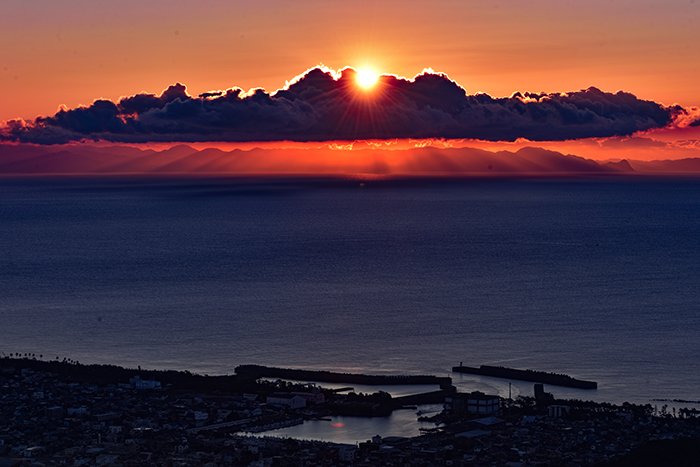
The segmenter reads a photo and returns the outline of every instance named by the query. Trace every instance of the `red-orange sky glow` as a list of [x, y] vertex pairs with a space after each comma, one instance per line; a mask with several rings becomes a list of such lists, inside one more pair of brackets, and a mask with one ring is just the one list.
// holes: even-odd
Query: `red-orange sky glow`
[[[194, 148], [322, 148], [341, 152], [362, 148], [407, 149], [418, 147], [473, 148], [514, 151], [531, 145], [599, 160], [631, 158], [642, 160], [700, 157], [700, 127], [688, 125], [699, 118], [700, 49], [696, 45], [696, 27], [700, 22], [700, 4], [692, 0], [633, 0], [576, 2], [551, 0], [482, 2], [457, 0], [366, 1], [312, 0], [301, 2], [262, 0], [254, 3], [206, 0], [100, 2], [76, 0], [66, 2], [6, 0], [0, 16], [0, 40], [6, 45], [0, 49], [0, 121], [20, 118], [30, 122], [38, 116], [51, 116], [60, 108], [72, 109], [90, 105], [99, 98], [117, 102], [123, 97], [141, 93], [158, 95], [175, 82], [185, 83], [190, 97], [213, 90], [264, 88], [270, 93], [286, 87], [300, 71], [322, 62], [335, 77], [346, 66], [356, 67], [359, 100], [382, 99], [380, 74], [412, 77], [428, 67], [445, 73], [471, 95], [483, 92], [495, 97], [521, 92], [555, 93], [576, 91], [594, 86], [608, 93], [622, 90], [665, 106], [682, 105], [689, 113], [677, 116], [671, 125], [618, 136], [569, 138], [503, 141], [468, 138], [387, 138], [383, 140], [300, 142], [193, 142]], [[167, 141], [138, 144], [121, 140], [125, 144], [162, 149], [174, 145]], [[365, 119], [377, 118], [368, 103]]]
[[447, 73], [469, 91], [505, 97], [516, 91], [551, 92], [578, 90], [592, 85], [611, 92], [623, 89], [644, 98], [668, 104], [700, 105], [697, 83], [700, 72], [700, 49], [697, 45], [697, 26], [700, 22], [700, 3], [688, 0], [632, 0], [579, 2], [554, 0], [519, 1], [409, 0], [368, 1], [310, 0], [299, 2], [264, 0], [253, 2], [203, 0], [95, 2], [91, 0], [48, 1], [4, 0], [0, 18], [0, 120], [51, 114], [61, 105], [72, 107], [90, 104], [96, 97], [114, 99], [142, 91], [157, 93], [175, 81], [187, 83], [192, 94], [235, 86], [275, 89], [303, 69], [321, 62], [338, 70], [347, 65], [372, 67], [377, 70], [411, 77], [427, 66]]

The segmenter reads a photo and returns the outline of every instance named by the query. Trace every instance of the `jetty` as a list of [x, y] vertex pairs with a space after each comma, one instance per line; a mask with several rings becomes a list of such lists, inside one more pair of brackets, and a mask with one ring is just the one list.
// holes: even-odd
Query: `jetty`
[[577, 379], [565, 374], [561, 374], [527, 369], [523, 370], [498, 366], [481, 365], [479, 368], [460, 365], [452, 368], [452, 372], [459, 373], [472, 374], [499, 378], [526, 381], [558, 386], [582, 389], [597, 389], [597, 382]]
[[448, 377], [441, 377], [430, 375], [372, 375], [334, 372], [322, 370], [310, 370], [270, 367], [258, 365], [242, 365], [235, 368], [236, 375], [240, 377], [259, 378], [276, 378], [286, 380], [367, 385], [437, 385], [444, 389], [452, 387], [452, 379]]

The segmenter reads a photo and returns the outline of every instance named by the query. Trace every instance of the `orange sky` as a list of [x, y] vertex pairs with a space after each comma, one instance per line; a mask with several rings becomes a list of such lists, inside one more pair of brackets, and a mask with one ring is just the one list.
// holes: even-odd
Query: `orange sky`
[[276, 88], [305, 69], [320, 62], [337, 69], [347, 65], [373, 65], [377, 70], [411, 76], [428, 66], [447, 73], [471, 92], [482, 91], [500, 97], [518, 90], [545, 91], [572, 91], [594, 85], [609, 92], [623, 89], [664, 104], [679, 103], [687, 106], [700, 104], [700, 48], [697, 44], [697, 26], [700, 22], [700, 3], [693, 0], [652, 1], [646, 0], [599, 1], [543, 0], [526, 2], [517, 0], [480, 2], [462, 0], [344, 1], [324, 0], [284, 1], [280, 0], [234, 1], [172, 1], [18, 0], [3, 0], [0, 24], [0, 120], [51, 114], [62, 104], [72, 107], [102, 97], [111, 99], [141, 91], [158, 92], [177, 81], [187, 84], [191, 94], [234, 86]]

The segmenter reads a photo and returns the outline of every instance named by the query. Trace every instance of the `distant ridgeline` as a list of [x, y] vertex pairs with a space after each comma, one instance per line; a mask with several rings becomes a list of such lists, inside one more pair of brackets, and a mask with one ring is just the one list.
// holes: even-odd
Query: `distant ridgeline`
[[[258, 175], [267, 174], [328, 175], [365, 174], [418, 176], [422, 175], [459, 176], [469, 175], [488, 176], [529, 176], [534, 174], [556, 176], [576, 174], [700, 174], [700, 157], [671, 160], [642, 161], [633, 159], [614, 162], [597, 161], [536, 147], [523, 147], [514, 151], [491, 151], [478, 148], [439, 148], [435, 147], [396, 149], [359, 148], [347, 151], [324, 148], [285, 149], [268, 147], [258, 147], [244, 150], [236, 149], [226, 151], [215, 147], [200, 149], [182, 144], [158, 151], [151, 149], [126, 146], [74, 145], [49, 146], [4, 144], [0, 143], [0, 175], [5, 174], [173, 174]], [[348, 157], [338, 157], [340, 153], [347, 153]]]
[[597, 382], [576, 379], [568, 375], [527, 369], [523, 370], [497, 366], [481, 365], [479, 368], [460, 365], [452, 368], [452, 372], [481, 375], [500, 378], [534, 382], [538, 383], [583, 389], [597, 389]]
[[319, 370], [306, 370], [270, 367], [255, 365], [242, 365], [235, 368], [237, 376], [246, 376], [254, 378], [268, 377], [299, 381], [305, 381], [339, 383], [371, 385], [438, 385], [443, 388], [451, 386], [452, 379], [448, 377], [441, 377], [429, 375], [372, 375], [341, 373]]

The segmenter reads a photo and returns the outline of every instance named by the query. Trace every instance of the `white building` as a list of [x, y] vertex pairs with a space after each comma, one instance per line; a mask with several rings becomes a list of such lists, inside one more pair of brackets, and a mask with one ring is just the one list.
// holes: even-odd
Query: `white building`
[[570, 411], [570, 407], [565, 405], [549, 405], [548, 408], [548, 416], [555, 418], [560, 418], [566, 416]]
[[309, 392], [294, 392], [290, 394], [301, 396], [306, 400], [308, 404], [321, 404], [325, 402], [325, 396], [320, 390], [316, 389]]
[[466, 405], [467, 403], [467, 412], [471, 414], [486, 414], [491, 415], [500, 413], [500, 397], [493, 395], [487, 395], [478, 391], [476, 391], [467, 395]]
[[135, 376], [129, 380], [131, 386], [135, 389], [143, 390], [152, 389], [161, 389], [161, 383], [155, 380], [142, 380], [139, 376]]
[[303, 408], [306, 407], [306, 398], [299, 395], [287, 393], [275, 393], [268, 396], [266, 402], [271, 405], [284, 406], [293, 409]]
[[500, 397], [496, 395], [488, 395], [478, 391], [470, 393], [457, 393], [449, 395], [445, 400], [445, 408], [449, 411], [456, 413], [465, 413], [479, 415], [496, 415], [500, 413]]

